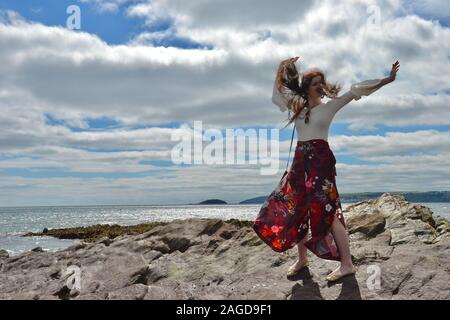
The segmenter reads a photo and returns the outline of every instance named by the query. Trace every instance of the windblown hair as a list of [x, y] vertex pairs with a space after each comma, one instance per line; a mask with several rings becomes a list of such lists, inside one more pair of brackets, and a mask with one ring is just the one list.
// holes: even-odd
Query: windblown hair
[[295, 121], [295, 120], [300, 114], [303, 109], [308, 108], [305, 117], [305, 123], [309, 123], [310, 111], [311, 110], [308, 97], [308, 90], [313, 78], [317, 76], [321, 76], [321, 82], [322, 92], [321, 99], [325, 96], [331, 98], [335, 98], [341, 89], [340, 85], [333, 83], [327, 83], [324, 73], [318, 69], [312, 69], [304, 73], [301, 79], [301, 83], [299, 83], [299, 74], [294, 62], [288, 62], [285, 64], [281, 64], [277, 72], [276, 81], [277, 79], [277, 88], [280, 93], [284, 93], [287, 98], [288, 96], [288, 106], [289, 110], [292, 110], [292, 116], [288, 116], [288, 122], [286, 126]]

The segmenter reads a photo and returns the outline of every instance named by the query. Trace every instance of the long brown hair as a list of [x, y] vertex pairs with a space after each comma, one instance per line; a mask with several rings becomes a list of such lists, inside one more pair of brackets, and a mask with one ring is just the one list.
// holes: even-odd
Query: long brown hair
[[294, 112], [290, 118], [288, 115], [288, 122], [285, 127], [294, 121], [305, 107], [308, 109], [305, 118], [305, 123], [309, 122], [310, 111], [309, 104], [308, 90], [313, 78], [317, 76], [321, 76], [322, 92], [321, 99], [325, 96], [335, 99], [342, 86], [335, 83], [327, 83], [324, 73], [318, 69], [312, 69], [306, 72], [302, 75], [301, 84], [299, 82], [299, 74], [294, 63], [290, 62], [285, 65], [280, 67], [277, 73], [278, 92], [283, 92], [291, 97], [288, 101], [288, 107]]

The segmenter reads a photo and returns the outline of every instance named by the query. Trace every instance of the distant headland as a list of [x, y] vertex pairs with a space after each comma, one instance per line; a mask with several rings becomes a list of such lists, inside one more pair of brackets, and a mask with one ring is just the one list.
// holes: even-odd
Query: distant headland
[[[414, 202], [450, 202], [450, 191], [431, 191], [423, 192], [413, 191], [403, 192], [400, 191], [396, 192], [389, 192], [390, 194], [395, 195], [400, 195], [405, 197], [407, 201]], [[363, 192], [361, 193], [340, 193], [341, 202], [350, 203], [369, 200], [381, 196], [384, 192]], [[268, 195], [251, 198], [244, 200], [238, 203], [227, 203], [226, 201], [219, 199], [210, 199], [197, 203], [189, 203], [192, 205], [199, 205], [203, 204], [207, 205], [214, 204], [263, 204], [266, 199], [267, 199]]]
[[229, 204], [226, 201], [218, 199], [210, 199], [197, 203], [194, 204], [201, 205], [218, 204]]

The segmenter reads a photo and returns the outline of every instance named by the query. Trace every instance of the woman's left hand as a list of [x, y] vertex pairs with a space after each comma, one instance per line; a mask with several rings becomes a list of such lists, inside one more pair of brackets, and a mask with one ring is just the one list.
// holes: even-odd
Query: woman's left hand
[[389, 78], [392, 81], [394, 81], [396, 77], [396, 73], [398, 72], [400, 65], [398, 61], [398, 59], [393, 65], [392, 63], [392, 67]]

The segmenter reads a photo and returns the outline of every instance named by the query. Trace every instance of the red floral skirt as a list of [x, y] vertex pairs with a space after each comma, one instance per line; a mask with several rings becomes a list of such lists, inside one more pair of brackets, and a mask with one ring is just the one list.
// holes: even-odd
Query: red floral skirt
[[297, 141], [294, 158], [289, 171], [283, 176], [277, 188], [269, 196], [262, 207], [254, 223], [253, 228], [260, 238], [274, 250], [278, 252], [282, 252], [293, 247], [308, 234], [309, 228], [311, 232], [310, 238], [305, 242], [305, 246], [318, 257], [331, 260], [340, 260], [339, 252], [331, 231], [331, 226], [335, 217], [346, 227], [335, 179], [336, 173], [336, 159], [326, 140], [320, 139], [313, 139], [305, 141]]

